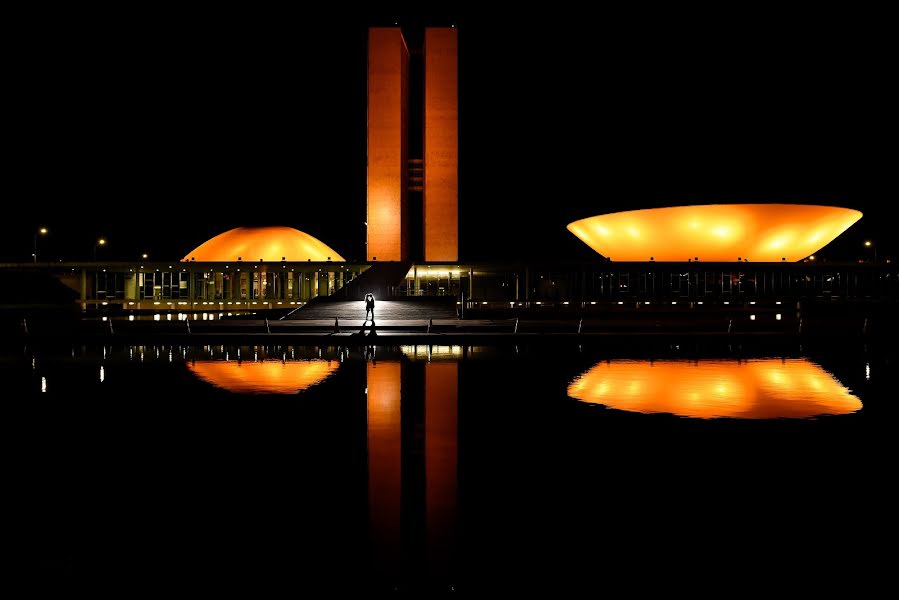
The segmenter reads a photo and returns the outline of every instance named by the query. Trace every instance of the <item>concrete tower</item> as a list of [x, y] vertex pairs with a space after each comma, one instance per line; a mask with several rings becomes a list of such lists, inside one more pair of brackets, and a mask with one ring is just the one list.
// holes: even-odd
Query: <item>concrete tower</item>
[[409, 53], [400, 28], [370, 28], [368, 44], [367, 191], [367, 260], [403, 261], [409, 258], [407, 169]]
[[[418, 257], [430, 262], [454, 262], [458, 260], [458, 81], [457, 34], [456, 28], [425, 28], [421, 72], [412, 75], [411, 80], [423, 98], [422, 123], [409, 123], [410, 71], [409, 51], [400, 28], [369, 28], [368, 60], [367, 227], [367, 259], [382, 261], [404, 261]], [[422, 134], [422, 158], [409, 158], [409, 132]], [[409, 196], [410, 189], [416, 202], [421, 192], [421, 222], [410, 223]], [[421, 256], [410, 256], [410, 238], [421, 239]]]
[[431, 262], [454, 262], [458, 260], [458, 81], [457, 30], [453, 28], [427, 28], [425, 32], [424, 53], [424, 188], [423, 192], [424, 260]]

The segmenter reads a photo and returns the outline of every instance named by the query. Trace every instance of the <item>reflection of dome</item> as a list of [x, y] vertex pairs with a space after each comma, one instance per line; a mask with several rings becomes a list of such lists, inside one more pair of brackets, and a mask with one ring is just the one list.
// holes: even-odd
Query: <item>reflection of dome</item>
[[260, 259], [267, 261], [279, 261], [283, 258], [288, 261], [298, 262], [315, 261], [342, 261], [346, 260], [328, 246], [316, 238], [294, 228], [279, 226], [271, 227], [242, 227], [229, 230], [210, 239], [186, 255], [183, 260], [218, 262], [233, 261], [240, 257], [244, 260], [254, 262]]
[[748, 260], [754, 262], [799, 261], [824, 247], [862, 217], [862, 213], [851, 209], [827, 206], [780, 204], [723, 204], [687, 206], [627, 211], [591, 217], [570, 223], [567, 228], [598, 253], [616, 261], [648, 262], [651, 257], [657, 261], [685, 261], [696, 258], [704, 262]]
[[852, 413], [862, 408], [862, 402], [824, 369], [807, 359], [758, 359], [749, 361], [715, 360], [694, 362], [684, 361], [619, 361], [601, 362], [569, 384], [568, 395], [584, 402], [602, 404], [615, 409], [644, 413], [669, 413], [686, 417], [707, 418], [725, 417], [758, 419], [775, 418], [806, 418], [819, 415]]
[[235, 393], [280, 394], [295, 394], [327, 379], [340, 365], [338, 361], [317, 360], [284, 362], [271, 360], [259, 362], [248, 362], [205, 360], [185, 363], [195, 375], [213, 385]]

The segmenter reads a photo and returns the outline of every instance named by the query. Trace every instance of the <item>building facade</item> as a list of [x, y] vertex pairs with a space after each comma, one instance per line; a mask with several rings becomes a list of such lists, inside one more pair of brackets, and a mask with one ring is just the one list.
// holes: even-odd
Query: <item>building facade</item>
[[[400, 28], [370, 28], [368, 41], [367, 156], [367, 196], [366, 253], [368, 261], [454, 261], [458, 260], [458, 64], [457, 30], [453, 28], [425, 28], [420, 70], [410, 70], [410, 52]], [[410, 123], [410, 98], [413, 85], [422, 92], [423, 105], [421, 122]], [[410, 135], [421, 135], [421, 156], [410, 156]], [[410, 206], [410, 202], [422, 203], [420, 208]]]

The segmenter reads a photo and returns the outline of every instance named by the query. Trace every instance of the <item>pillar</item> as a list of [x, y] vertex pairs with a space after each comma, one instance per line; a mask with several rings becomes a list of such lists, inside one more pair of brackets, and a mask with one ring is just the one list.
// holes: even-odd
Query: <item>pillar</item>
[[424, 260], [431, 262], [454, 262], [458, 260], [458, 77], [457, 32], [456, 28], [426, 28], [424, 47], [424, 181], [423, 189]]
[[393, 261], [406, 260], [408, 256], [408, 212], [406, 182], [407, 174], [407, 138], [409, 54], [400, 28], [370, 28], [368, 46], [367, 188], [367, 248], [368, 260]]
[[426, 522], [429, 573], [439, 579], [448, 576], [454, 551], [457, 514], [458, 482], [458, 362], [426, 362], [425, 369], [425, 463], [426, 485]]

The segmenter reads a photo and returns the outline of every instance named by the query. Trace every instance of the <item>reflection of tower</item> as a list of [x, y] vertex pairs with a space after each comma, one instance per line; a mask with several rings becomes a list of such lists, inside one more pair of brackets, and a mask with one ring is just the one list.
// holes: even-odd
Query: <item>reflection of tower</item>
[[457, 434], [458, 368], [457, 362], [382, 362], [367, 364], [368, 416], [368, 475], [370, 534], [377, 571], [389, 577], [407, 569], [417, 572], [423, 567], [417, 562], [426, 559], [429, 578], [445, 581], [452, 577], [458, 490], [457, 468], [458, 460]]
[[458, 454], [457, 450], [458, 430], [458, 362], [428, 362], [425, 366], [425, 462], [426, 484], [426, 527], [429, 571], [432, 577], [446, 577], [451, 566], [454, 549], [458, 484], [457, 473]]
[[395, 571], [400, 559], [401, 523], [401, 445], [400, 382], [401, 366], [399, 362], [381, 362], [367, 364], [369, 505], [371, 536], [377, 551], [381, 571], [389, 572]]
[[[457, 33], [454, 28], [427, 28], [424, 35], [423, 72], [410, 80], [423, 86], [423, 123], [409, 123], [410, 69], [409, 51], [400, 28], [371, 28], [369, 32], [368, 55], [367, 228], [367, 260], [396, 261], [419, 257], [410, 255], [411, 240], [421, 229], [422, 254], [425, 261], [458, 261], [458, 100]], [[421, 223], [410, 223], [409, 190], [422, 193]], [[409, 133], [421, 133], [423, 141], [423, 160], [409, 157]], [[415, 171], [412, 179], [408, 175], [410, 170]]]

